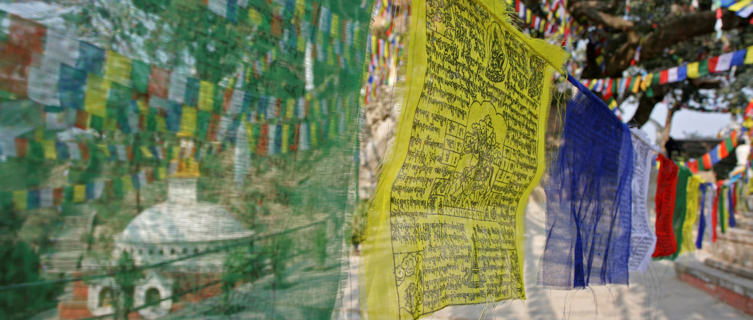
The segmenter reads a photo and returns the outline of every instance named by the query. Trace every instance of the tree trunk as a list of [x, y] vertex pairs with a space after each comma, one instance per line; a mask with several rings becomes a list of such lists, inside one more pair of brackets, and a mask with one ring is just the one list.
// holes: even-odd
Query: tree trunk
[[670, 137], [671, 128], [672, 120], [674, 113], [680, 109], [679, 106], [673, 106], [668, 109], [664, 127], [661, 133], [660, 145], [662, 153], [668, 157], [670, 156], [666, 148], [666, 144]]

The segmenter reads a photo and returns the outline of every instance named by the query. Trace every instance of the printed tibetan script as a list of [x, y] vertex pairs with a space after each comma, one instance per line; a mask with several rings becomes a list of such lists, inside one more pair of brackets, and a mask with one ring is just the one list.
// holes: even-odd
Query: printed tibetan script
[[[388, 164], [382, 177], [392, 183], [380, 183], [375, 206], [369, 224], [386, 223], [388, 227], [381, 228], [383, 237], [375, 236], [366, 241], [388, 241], [388, 246], [371, 243], [375, 247], [391, 251], [391, 255], [366, 255], [367, 287], [377, 281], [391, 281], [390, 285], [378, 285], [367, 288], [367, 302], [370, 314], [377, 318], [417, 318], [446, 306], [525, 298], [522, 270], [523, 254], [523, 214], [528, 196], [541, 177], [544, 167], [544, 133], [549, 107], [552, 66], [564, 59], [562, 51], [525, 37], [495, 15], [493, 1], [428, 1], [415, 5], [416, 27], [409, 51], [408, 70], [421, 73], [409, 79], [406, 108], [400, 120], [393, 162]], [[394, 291], [386, 297], [395, 297], [397, 301], [386, 301], [377, 288]], [[548, 59], [541, 55], [542, 49], [549, 53]]]

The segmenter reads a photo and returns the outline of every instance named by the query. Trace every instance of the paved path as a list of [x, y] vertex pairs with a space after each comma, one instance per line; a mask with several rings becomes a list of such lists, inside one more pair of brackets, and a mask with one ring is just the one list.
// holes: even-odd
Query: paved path
[[[426, 318], [429, 319], [605, 319], [753, 319], [749, 316], [692, 287], [676, 278], [672, 261], [652, 261], [648, 271], [644, 274], [636, 273], [630, 275], [631, 286], [609, 286], [595, 287], [583, 290], [569, 291], [545, 289], [538, 285], [536, 279], [539, 262], [543, 249], [544, 237], [544, 210], [541, 205], [534, 202], [532, 197], [527, 212], [525, 278], [528, 301], [504, 301], [486, 305], [454, 306], [445, 308]], [[358, 277], [360, 257], [351, 256], [349, 278], [343, 292], [344, 305], [340, 313], [340, 319], [360, 319], [358, 296]], [[679, 259], [702, 259], [703, 252], [685, 254]]]

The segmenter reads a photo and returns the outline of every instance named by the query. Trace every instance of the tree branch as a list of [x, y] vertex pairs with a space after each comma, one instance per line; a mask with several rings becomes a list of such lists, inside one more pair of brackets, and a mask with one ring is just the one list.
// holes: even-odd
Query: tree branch
[[597, 1], [570, 1], [568, 4], [568, 12], [575, 17], [580, 17], [585, 18], [595, 24], [599, 24], [616, 30], [625, 31], [633, 30], [635, 26], [635, 23], [617, 16], [607, 13], [616, 9], [616, 2], [606, 6], [603, 2]]

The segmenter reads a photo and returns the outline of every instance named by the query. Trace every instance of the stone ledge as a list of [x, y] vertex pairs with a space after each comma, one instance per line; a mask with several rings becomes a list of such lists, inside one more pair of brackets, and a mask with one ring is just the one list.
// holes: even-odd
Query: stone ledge
[[750, 268], [746, 268], [737, 264], [732, 263], [714, 258], [708, 258], [704, 260], [704, 264], [708, 266], [722, 271], [728, 273], [741, 277], [746, 279], [753, 280], [753, 272]]
[[739, 310], [749, 314], [753, 314], [753, 281], [734, 274], [730, 274], [707, 265], [696, 260], [689, 260], [675, 262], [675, 270], [677, 278], [703, 291], [729, 305]]

